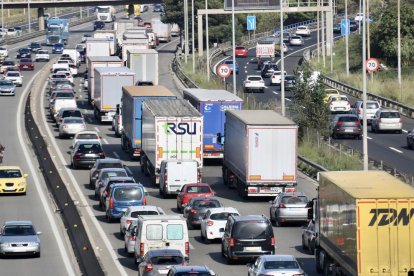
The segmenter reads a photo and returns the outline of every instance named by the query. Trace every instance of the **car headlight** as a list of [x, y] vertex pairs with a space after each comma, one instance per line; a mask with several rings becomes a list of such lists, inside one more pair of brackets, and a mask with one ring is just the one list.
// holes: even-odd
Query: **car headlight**
[[25, 186], [26, 184], [26, 182], [21, 182], [17, 185], [20, 186]]
[[0, 243], [0, 247], [8, 247], [12, 245], [9, 243]]

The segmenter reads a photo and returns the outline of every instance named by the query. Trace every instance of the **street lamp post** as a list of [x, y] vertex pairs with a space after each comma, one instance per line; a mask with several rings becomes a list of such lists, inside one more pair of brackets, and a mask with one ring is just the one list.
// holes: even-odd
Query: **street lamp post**
[[[366, 73], [367, 73], [366, 68], [367, 53], [366, 52], [367, 49], [366, 44], [366, 25], [368, 24], [363, 24], [363, 28], [362, 32], [363, 37], [362, 54], [362, 71], [363, 105], [363, 158], [363, 167], [364, 171], [368, 171], [368, 149], [367, 128], [367, 119], [366, 108], [367, 94]], [[366, 11], [366, 7], [365, 0], [361, 0], [363, 1], [362, 7], [363, 5], [363, 13], [365, 17]]]
[[236, 67], [235, 48], [235, 19], [234, 4], [234, 0], [232, 0], [232, 50], [233, 58], [232, 56], [233, 64], [233, 86], [233, 94], [236, 94]]
[[283, 1], [281, 1], [280, 12], [280, 47], [281, 67], [281, 82], [280, 86], [281, 92], [281, 108], [282, 116], [285, 116], [285, 96], [284, 77], [285, 79], [284, 72], [284, 57], [283, 38]]
[[397, 53], [398, 59], [398, 86], [400, 90], [401, 95], [401, 99], [400, 99], [402, 102], [402, 89], [401, 68], [401, 24], [400, 19], [401, 21], [400, 14], [400, 0], [397, 0], [397, 39], [398, 55]]
[[205, 6], [206, 12], [205, 17], [206, 35], [206, 58], [207, 80], [210, 81], [210, 69], [209, 48], [209, 40], [208, 23], [208, 11], [207, 13], [208, 7], [208, 0], [205, 0]]
[[195, 73], [195, 34], [194, 17], [194, 0], [192, 0], [192, 65], [193, 73]]
[[184, 37], [185, 43], [185, 47], [184, 52], [185, 62], [187, 65], [188, 59], [189, 49], [188, 45], [189, 41], [188, 32], [188, 0], [184, 0], [184, 31], [185, 39]]
[[1, 1], [1, 22], [2, 28], [6, 27], [4, 25], [4, 14], [3, 10], [4, 12], [3, 5], [3, 1]]
[[28, 2], [28, 32], [31, 33], [31, 15], [30, 4], [30, 0]]
[[348, 77], [349, 75], [349, 43], [348, 45], [349, 41], [348, 35], [349, 37], [348, 29], [349, 31], [348, 15], [347, 4], [347, 0], [345, 0], [345, 11], [346, 29], [345, 41], [346, 53], [346, 72]]

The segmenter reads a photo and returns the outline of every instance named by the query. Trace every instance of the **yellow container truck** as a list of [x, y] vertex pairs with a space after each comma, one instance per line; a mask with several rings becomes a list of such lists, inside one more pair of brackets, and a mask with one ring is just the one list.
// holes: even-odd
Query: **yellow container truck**
[[399, 276], [405, 276], [414, 275], [414, 188], [383, 171], [333, 171], [319, 173], [319, 186], [318, 197], [309, 202], [309, 218], [314, 221], [316, 234], [315, 254], [317, 271], [322, 272], [326, 275], [347, 275], [372, 276], [376, 275]]

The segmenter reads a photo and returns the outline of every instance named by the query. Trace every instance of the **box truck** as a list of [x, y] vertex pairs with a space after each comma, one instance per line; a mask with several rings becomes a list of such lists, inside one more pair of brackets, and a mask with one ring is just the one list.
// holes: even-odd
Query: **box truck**
[[122, 39], [123, 35], [126, 30], [126, 29], [135, 27], [136, 26], [138, 25], [137, 20], [131, 19], [123, 19], [121, 18], [114, 23], [115, 36], [117, 40], [119, 46], [123, 45], [122, 44]]
[[127, 59], [126, 66], [136, 73], [136, 85], [158, 85], [158, 52], [153, 49], [131, 49], [127, 51]]
[[313, 220], [316, 234], [315, 246], [316, 270], [327, 275], [341, 275], [354, 276], [383, 275], [408, 276], [414, 274], [414, 188], [383, 171], [331, 171], [319, 173], [319, 180], [318, 197], [309, 202], [308, 218]]
[[86, 48], [85, 53], [87, 57], [90, 56], [110, 56], [110, 46], [111, 42], [109, 39], [105, 38], [87, 38], [86, 41]]
[[141, 156], [142, 144], [142, 105], [145, 100], [152, 99], [176, 99], [176, 96], [164, 86], [124, 86], [122, 89], [122, 96], [120, 110], [122, 116], [123, 132], [121, 138], [121, 148], [128, 153], [131, 158], [138, 158]]
[[139, 34], [131, 34], [127, 35], [124, 35], [125, 39], [126, 37], [127, 39], [123, 41], [122, 49], [121, 54], [123, 62], [126, 63], [127, 59], [127, 51], [130, 50], [143, 49], [147, 49], [151, 48], [149, 46], [148, 39], [145, 35]]
[[[238, 193], [242, 198], [255, 197], [266, 197], [275, 196], [282, 192], [294, 192], [297, 184], [297, 158], [298, 128], [296, 124], [292, 121], [271, 110], [231, 110], [226, 112], [226, 119], [224, 135], [224, 139], [223, 178], [224, 184], [237, 189]], [[222, 141], [223, 137], [218, 134], [218, 140]]]
[[203, 116], [187, 101], [182, 99], [170, 100], [151, 100], [144, 101], [142, 108], [142, 149], [140, 161], [142, 172], [151, 177], [151, 181], [156, 187], [159, 183], [161, 163], [165, 160], [193, 160], [197, 161], [199, 170], [201, 175], [202, 163], [202, 150]]
[[172, 25], [163, 23], [160, 19], [153, 19], [151, 23], [152, 23], [152, 28], [157, 37], [160, 42], [169, 42], [171, 39], [171, 26]]
[[219, 132], [221, 136], [224, 136], [224, 127], [226, 118], [225, 113], [228, 110], [242, 110], [243, 100], [237, 96], [225, 90], [194, 89], [188, 88], [190, 89], [184, 89], [183, 94], [184, 99], [186, 99], [204, 116], [203, 151], [203, 158], [223, 158], [224, 149], [222, 144], [217, 142], [217, 135]]
[[80, 54], [76, 49], [64, 49], [62, 53], [62, 55], [66, 54], [70, 56], [76, 66], [79, 67], [81, 63]]
[[133, 85], [135, 82], [135, 73], [128, 68], [124, 67], [98, 67], [94, 69], [94, 116], [101, 122], [112, 122], [117, 106], [121, 103], [122, 91], [123, 86]]
[[94, 33], [94, 38], [104, 38], [109, 40], [110, 42], [110, 55], [115, 55], [117, 52], [118, 46], [117, 41], [115, 38], [115, 31], [113, 30], [96, 30]]
[[88, 102], [91, 103], [93, 102], [94, 98], [92, 91], [94, 91], [94, 69], [98, 67], [120, 67], [124, 66], [122, 61], [119, 57], [115, 56], [90, 56], [88, 57], [87, 58], [87, 63], [86, 61], [88, 72]]

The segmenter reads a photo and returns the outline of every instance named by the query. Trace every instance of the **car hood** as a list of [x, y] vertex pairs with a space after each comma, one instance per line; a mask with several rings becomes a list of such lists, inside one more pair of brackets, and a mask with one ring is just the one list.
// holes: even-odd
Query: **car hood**
[[25, 178], [21, 177], [22, 178], [0, 178], [0, 184], [9, 183], [16, 183], [25, 182]]
[[12, 89], [16, 86], [13, 85], [0, 85], [0, 89]]
[[38, 242], [40, 241], [38, 237], [35, 235], [31, 235], [29, 236], [1, 236], [0, 238], [0, 242], [3, 243], [9, 243], [24, 242]]

